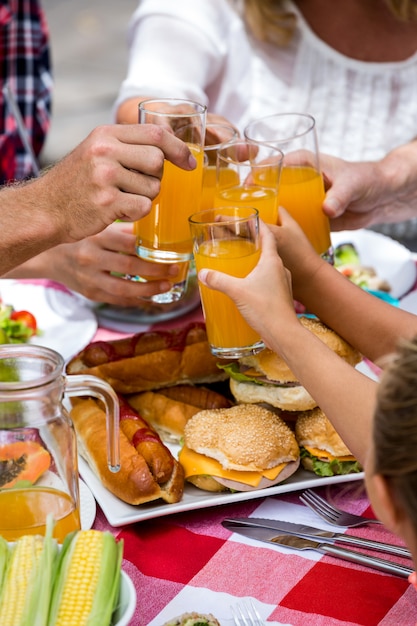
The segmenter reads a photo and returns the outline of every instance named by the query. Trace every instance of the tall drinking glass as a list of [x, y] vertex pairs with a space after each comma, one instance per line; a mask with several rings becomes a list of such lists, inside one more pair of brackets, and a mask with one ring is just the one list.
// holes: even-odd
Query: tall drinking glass
[[257, 143], [269, 143], [280, 148], [285, 156], [281, 176], [279, 190], [279, 204], [285, 208], [299, 224], [318, 253], [332, 263], [333, 253], [331, 245], [329, 220], [322, 210], [325, 193], [323, 180], [320, 168], [318, 142], [315, 125], [315, 120], [311, 115], [299, 113], [279, 113], [255, 120], [246, 126], [243, 133], [247, 140]]
[[[144, 101], [139, 104], [139, 123], [161, 124], [172, 131], [175, 135], [187, 143], [197, 162], [197, 167], [192, 171], [186, 171], [165, 160], [160, 192], [154, 200], [149, 214], [135, 223], [136, 249], [138, 255], [149, 262], [160, 263], [179, 263], [182, 270], [175, 280], [170, 291], [152, 296], [149, 300], [161, 304], [174, 302], [182, 298], [186, 291], [189, 265], [192, 255], [192, 244], [187, 217], [200, 208], [202, 188], [206, 107], [193, 101], [173, 99], [153, 99]], [[151, 279], [144, 274], [139, 279], [143, 281]]]
[[255, 144], [244, 139], [236, 139], [220, 147], [217, 152], [216, 186], [214, 206], [218, 207], [232, 205], [240, 207], [254, 207], [258, 210], [260, 218], [267, 223], [276, 224], [278, 219], [278, 195], [283, 154], [279, 148], [266, 144]]
[[[220, 207], [194, 214], [189, 219], [194, 248], [194, 256], [197, 272], [204, 268], [215, 269], [237, 277], [246, 277], [256, 265], [260, 256], [260, 245], [258, 212], [255, 208], [243, 207]], [[219, 358], [238, 358], [261, 351], [264, 347], [259, 334], [248, 325], [231, 298], [221, 292], [209, 288], [199, 283], [200, 292], [208, 339], [212, 353]]]
[[232, 126], [225, 123], [207, 123], [206, 128], [204, 155], [203, 184], [201, 203], [200, 209], [203, 210], [213, 209], [216, 184], [216, 173], [217, 151], [223, 144], [239, 137], [239, 131]]

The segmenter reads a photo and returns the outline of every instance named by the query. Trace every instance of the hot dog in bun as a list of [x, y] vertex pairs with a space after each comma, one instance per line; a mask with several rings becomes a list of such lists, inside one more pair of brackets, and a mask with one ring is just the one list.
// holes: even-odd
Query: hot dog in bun
[[148, 331], [117, 340], [93, 342], [69, 361], [66, 370], [68, 374], [85, 374], [94, 375], [107, 381], [118, 393], [129, 394], [180, 384], [195, 384], [216, 382], [228, 378], [227, 373], [217, 367], [218, 359], [211, 354], [204, 323], [191, 323], [186, 326], [166, 331]]
[[227, 408], [232, 406], [232, 402], [222, 394], [203, 386], [178, 385], [161, 389], [134, 394], [127, 396], [127, 401], [145, 420], [155, 428], [164, 441], [179, 442], [183, 435], [185, 425], [192, 416], [203, 409]]
[[227, 409], [205, 410], [194, 415], [187, 423], [184, 430], [184, 445], [179, 454], [179, 460], [185, 470], [185, 478], [197, 487], [209, 491], [248, 491], [272, 486], [284, 480], [296, 471], [299, 465], [299, 449], [294, 434], [281, 418], [263, 407], [247, 404], [241, 404]]
[[[317, 404], [308, 392], [298, 381], [283, 359], [277, 354], [266, 348], [258, 354], [249, 356], [227, 365], [223, 368], [230, 374], [230, 389], [237, 402], [244, 403], [265, 403], [282, 410], [289, 411], [301, 411], [313, 409]], [[300, 323], [327, 345], [342, 358], [353, 366], [360, 362], [362, 356], [340, 336], [317, 319], [305, 317], [300, 317]]]

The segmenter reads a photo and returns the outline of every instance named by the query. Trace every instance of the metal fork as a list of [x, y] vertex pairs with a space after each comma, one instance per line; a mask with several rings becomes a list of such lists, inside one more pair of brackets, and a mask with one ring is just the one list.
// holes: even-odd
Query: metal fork
[[230, 607], [232, 614], [235, 626], [265, 626], [265, 623], [259, 614], [252, 600], [247, 600], [240, 603]]
[[308, 507], [323, 519], [329, 523], [335, 525], [347, 527], [356, 527], [371, 524], [382, 524], [379, 520], [364, 517], [364, 516], [352, 514], [342, 510], [330, 504], [323, 498], [310, 489], [308, 489], [299, 496], [300, 501]]

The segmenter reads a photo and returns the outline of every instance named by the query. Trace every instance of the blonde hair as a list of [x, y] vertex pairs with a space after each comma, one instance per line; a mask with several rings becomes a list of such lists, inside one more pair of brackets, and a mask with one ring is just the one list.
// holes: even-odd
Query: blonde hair
[[373, 471], [385, 477], [390, 485], [392, 495], [400, 505], [417, 530], [417, 368], [417, 336], [411, 341], [401, 341], [397, 353], [392, 359], [390, 364], [384, 372], [378, 389], [377, 400], [377, 405], [374, 417], [373, 432], [374, 464]]
[[[296, 26], [296, 14], [283, 8], [285, 4], [284, 0], [244, 0], [244, 19], [249, 29], [257, 39], [281, 46], [283, 46], [289, 43]], [[384, 0], [388, 8], [397, 19], [404, 21], [410, 21], [417, 20], [417, 0]]]
[[279, 45], [286, 45], [290, 40], [296, 25], [296, 14], [286, 11], [281, 0], [244, 0], [244, 18], [246, 23], [250, 30], [258, 39]]

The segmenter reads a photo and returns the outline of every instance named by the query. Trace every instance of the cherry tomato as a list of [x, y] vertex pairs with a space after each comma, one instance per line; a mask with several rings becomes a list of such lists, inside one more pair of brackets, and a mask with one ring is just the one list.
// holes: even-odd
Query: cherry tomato
[[13, 311], [10, 317], [12, 320], [19, 321], [33, 331], [32, 335], [36, 334], [37, 328], [37, 323], [36, 319], [33, 314], [24, 310], [19, 311]]

